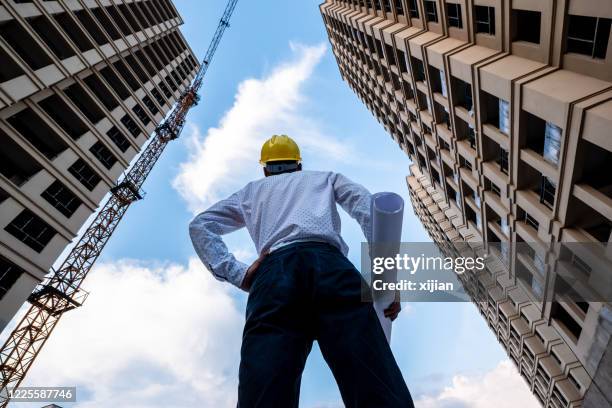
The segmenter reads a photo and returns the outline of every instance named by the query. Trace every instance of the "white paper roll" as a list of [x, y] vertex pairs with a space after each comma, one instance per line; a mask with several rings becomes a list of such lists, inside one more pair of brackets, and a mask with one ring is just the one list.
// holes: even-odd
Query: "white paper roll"
[[[372, 240], [370, 250], [370, 260], [379, 257], [394, 257], [398, 254], [401, 238], [404, 204], [404, 200], [397, 194], [389, 192], [376, 193], [372, 197], [371, 213], [372, 227]], [[392, 321], [384, 316], [384, 311], [395, 299], [396, 291], [373, 291], [373, 301], [375, 309], [388, 342], [390, 342]], [[397, 269], [387, 270], [381, 275], [376, 277], [376, 279], [381, 279], [385, 282], [397, 282]]]

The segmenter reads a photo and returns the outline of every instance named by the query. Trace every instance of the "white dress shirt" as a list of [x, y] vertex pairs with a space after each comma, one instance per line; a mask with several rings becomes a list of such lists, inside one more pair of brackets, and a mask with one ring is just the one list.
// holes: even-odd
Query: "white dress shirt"
[[222, 240], [221, 235], [246, 227], [256, 247], [258, 254], [274, 250], [294, 242], [307, 241], [325, 242], [338, 248], [345, 256], [349, 250], [341, 235], [341, 223], [336, 204], [337, 203], [353, 218], [358, 221], [367, 240], [370, 241], [370, 216], [371, 194], [362, 186], [353, 182], [339, 173], [315, 171], [298, 171], [267, 177], [247, 184], [244, 188], [212, 206], [195, 217], [189, 227], [190, 236], [197, 254], [217, 279], [229, 282], [239, 287], [249, 266], [237, 260], [230, 252]]

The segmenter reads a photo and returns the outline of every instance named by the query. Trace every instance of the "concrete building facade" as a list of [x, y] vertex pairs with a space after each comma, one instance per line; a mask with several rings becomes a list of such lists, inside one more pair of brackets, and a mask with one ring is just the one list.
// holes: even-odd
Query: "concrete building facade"
[[[594, 2], [587, 0], [326, 0], [320, 7], [341, 75], [412, 161], [408, 185], [415, 212], [437, 244], [465, 242], [472, 253], [493, 253], [496, 260], [483, 273], [463, 276], [465, 287], [539, 401], [546, 407], [612, 407], [612, 316], [609, 297], [567, 296], [569, 286], [577, 291], [602, 290], [612, 287], [612, 251], [606, 246], [612, 239], [612, 50], [611, 32], [612, 2]], [[583, 254], [572, 252], [568, 243], [583, 243]]]
[[179, 30], [182, 20], [170, 0], [93, 0], [79, 1], [3, 0], [0, 5], [0, 330], [4, 327], [80, 229], [146, 142], [155, 128], [196, 74], [200, 65]]

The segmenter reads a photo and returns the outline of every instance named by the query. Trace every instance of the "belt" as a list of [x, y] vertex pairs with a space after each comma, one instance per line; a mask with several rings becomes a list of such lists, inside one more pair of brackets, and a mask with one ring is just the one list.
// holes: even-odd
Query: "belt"
[[294, 242], [283, 246], [270, 252], [269, 257], [282, 254], [293, 250], [305, 248], [325, 248], [334, 250], [339, 252], [339, 249], [329, 243], [317, 241], [301, 241], [297, 242]]

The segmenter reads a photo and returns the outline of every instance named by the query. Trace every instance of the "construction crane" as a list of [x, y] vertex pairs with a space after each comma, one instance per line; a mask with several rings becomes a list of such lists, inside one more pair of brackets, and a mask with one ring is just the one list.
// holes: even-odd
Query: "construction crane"
[[88, 293], [81, 289], [82, 283], [127, 210], [132, 203], [142, 198], [141, 187], [155, 164], [169, 142], [179, 137], [184, 126], [189, 109], [196, 105], [199, 99], [198, 92], [234, 10], [238, 0], [229, 0], [196, 76], [189, 87], [182, 94], [167, 117], [155, 130], [147, 146], [130, 169], [112, 189], [108, 199], [60, 267], [50, 273], [28, 298], [31, 305], [29, 309], [5, 342], [0, 352], [0, 407], [6, 407], [9, 401], [9, 390], [18, 387], [64, 313], [82, 305]]

